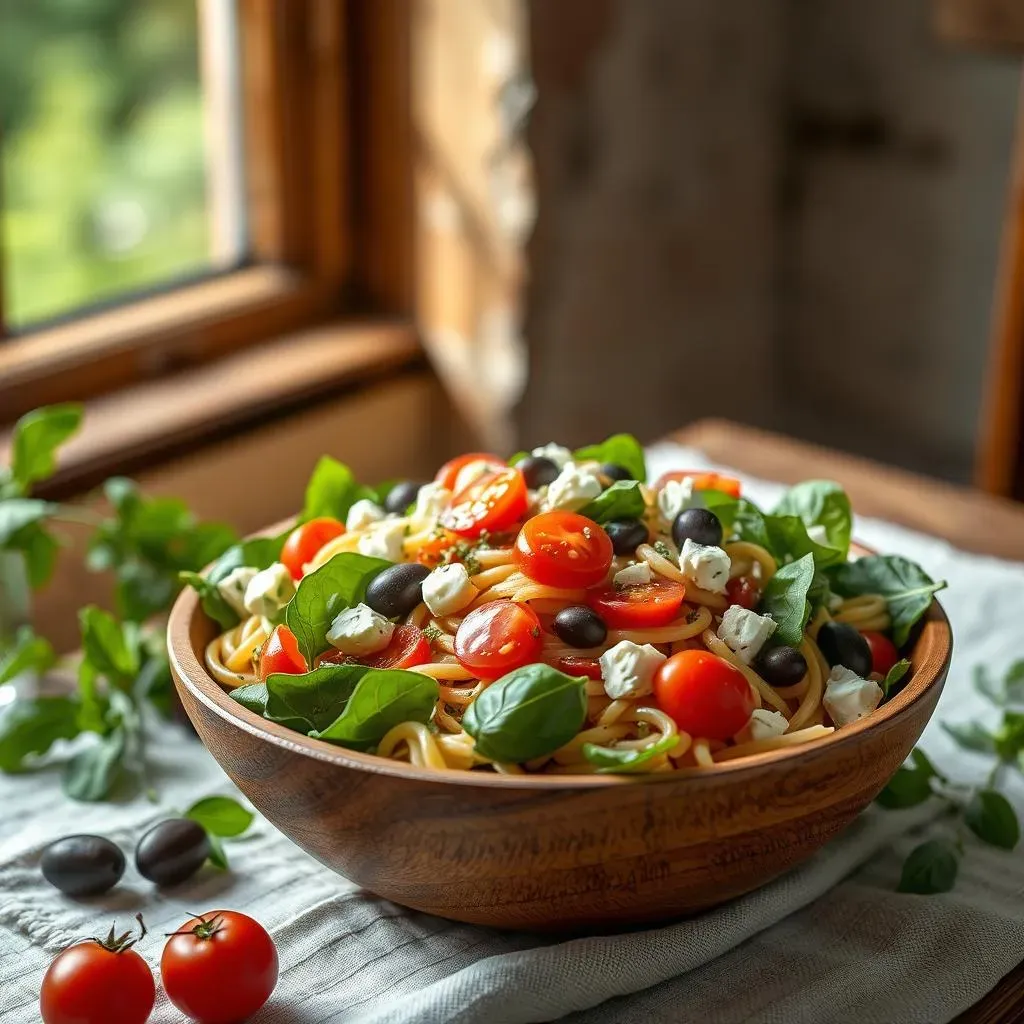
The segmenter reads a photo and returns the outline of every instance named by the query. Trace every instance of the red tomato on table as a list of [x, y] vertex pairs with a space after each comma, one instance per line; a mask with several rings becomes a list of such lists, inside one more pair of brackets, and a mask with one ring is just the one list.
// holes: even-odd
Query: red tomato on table
[[458, 456], [448, 461], [440, 468], [435, 476], [435, 481], [451, 491], [456, 490], [459, 474], [474, 462], [487, 464], [489, 472], [497, 472], [506, 469], [506, 462], [498, 456], [491, 453], [477, 452]]
[[532, 580], [545, 585], [564, 588], [585, 588], [602, 582], [607, 575], [613, 556], [612, 542], [603, 528], [591, 520], [576, 513], [556, 510], [540, 514], [527, 520], [517, 536], [513, 556], [518, 568]]
[[655, 484], [655, 490], [659, 490], [670, 480], [682, 480], [686, 478], [690, 478], [694, 490], [717, 490], [736, 498], [741, 496], [741, 485], [738, 479], [711, 471], [685, 470], [677, 470], [664, 473]]
[[517, 667], [535, 662], [539, 659], [543, 643], [540, 619], [528, 606], [501, 599], [486, 604], [468, 614], [459, 625], [454, 642], [455, 653], [460, 663], [483, 679], [495, 679]]
[[675, 721], [679, 728], [694, 737], [724, 740], [736, 734], [747, 724], [756, 705], [750, 685], [742, 673], [727, 661], [705, 650], [686, 650], [673, 655], [659, 667], [654, 680], [654, 691], [659, 706]]
[[862, 635], [867, 642], [871, 653], [872, 671], [884, 677], [900, 659], [899, 651], [891, 640], [882, 633], [874, 631], [862, 631]]
[[684, 585], [674, 581], [663, 579], [656, 579], [649, 583], [634, 584], [621, 588], [611, 585], [588, 595], [588, 603], [609, 627], [619, 629], [642, 629], [663, 626], [673, 621], [679, 614], [686, 592]]
[[303, 656], [299, 650], [296, 638], [290, 629], [283, 624], [277, 626], [264, 644], [257, 662], [257, 677], [262, 683], [273, 673], [302, 674], [308, 670]]
[[299, 580], [303, 574], [303, 566], [309, 562], [326, 543], [345, 533], [345, 525], [338, 520], [328, 517], [314, 518], [299, 526], [290, 533], [283, 545], [280, 560], [288, 569], [294, 579]]
[[440, 518], [441, 525], [459, 535], [466, 537], [477, 537], [485, 531], [492, 533], [508, 527], [519, 520], [527, 510], [527, 489], [522, 474], [515, 468], [505, 468], [500, 471], [484, 475], [453, 497], [451, 506], [443, 512]]

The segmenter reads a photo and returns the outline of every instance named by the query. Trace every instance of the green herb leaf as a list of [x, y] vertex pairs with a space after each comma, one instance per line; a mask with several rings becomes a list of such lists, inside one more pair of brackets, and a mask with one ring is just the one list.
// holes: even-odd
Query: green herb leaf
[[37, 636], [30, 626], [21, 626], [9, 646], [0, 649], [0, 684], [6, 683], [24, 672], [32, 671], [41, 674], [50, 669], [56, 662], [56, 655], [50, 643], [44, 638]]
[[24, 769], [24, 759], [30, 755], [46, 753], [55, 742], [62, 739], [72, 739], [80, 733], [77, 702], [68, 697], [49, 697], [17, 701], [0, 716], [0, 771], [11, 773]]
[[1024, 751], [1024, 713], [1005, 710], [1002, 722], [994, 737], [994, 744], [995, 752], [1001, 760], [1011, 763], [1015, 762]]
[[975, 721], [963, 723], [953, 723], [941, 722], [940, 726], [961, 748], [980, 753], [995, 753], [995, 737]]
[[117, 727], [108, 736], [100, 737], [97, 742], [74, 756], [65, 767], [62, 779], [63, 789], [68, 796], [79, 801], [92, 802], [103, 800], [111, 794], [121, 775], [126, 747], [126, 734], [123, 728]]
[[585, 680], [566, 675], [544, 664], [531, 664], [512, 671], [486, 688], [467, 709], [462, 722], [465, 731], [474, 737], [479, 754], [501, 762], [519, 763], [550, 754], [570, 740], [581, 729], [586, 713]]
[[999, 705], [1003, 704], [1004, 696], [1000, 686], [993, 681], [986, 666], [977, 663], [973, 668], [972, 676], [973, 685], [978, 692], [993, 703]]
[[115, 597], [118, 613], [124, 619], [134, 622], [142, 622], [169, 606], [178, 592], [180, 583], [178, 575], [159, 568], [147, 562], [134, 560], [126, 563], [119, 569]]
[[918, 748], [914, 748], [911, 753], [911, 762], [918, 771], [925, 774], [930, 778], [935, 777], [942, 779], [943, 777], [935, 768], [931, 761], [922, 749]]
[[904, 863], [898, 888], [899, 892], [927, 895], [950, 891], [954, 886], [958, 870], [958, 850], [949, 840], [934, 839], [925, 842], [914, 848]]
[[358, 604], [364, 599], [367, 585], [373, 577], [393, 563], [347, 551], [335, 556], [313, 572], [303, 577], [285, 611], [285, 622], [295, 635], [308, 666], [327, 647], [326, 634], [333, 620], [340, 611]]
[[525, 459], [529, 457], [530, 453], [527, 451], [518, 451], [508, 458], [507, 463], [510, 466], [514, 466]]
[[372, 669], [360, 664], [327, 664], [303, 674], [273, 673], [266, 681], [267, 697], [264, 714], [268, 718], [304, 732], [326, 729], [342, 712], [359, 682]]
[[167, 656], [165, 650], [158, 653], [151, 653], [144, 660], [135, 681], [134, 692], [139, 700], [145, 700], [165, 718], [171, 718], [174, 711], [174, 687]]
[[23, 498], [15, 498], [0, 502], [0, 547], [19, 547], [19, 537], [26, 529], [54, 515], [60, 509], [57, 504], [37, 499]]
[[248, 829], [256, 816], [231, 797], [215, 796], [199, 800], [190, 807], [184, 816], [197, 822], [211, 835], [228, 838], [240, 835]]
[[798, 560], [787, 565], [783, 565], [767, 584], [762, 595], [759, 611], [770, 616], [777, 624], [778, 628], [773, 638], [776, 642], [792, 646], [800, 645], [809, 610], [807, 596], [815, 575], [814, 560], [809, 553]]
[[915, 768], [901, 767], [877, 797], [876, 802], [888, 809], [900, 809], [912, 807], [922, 803], [931, 796], [930, 774], [926, 771]]
[[[796, 515], [764, 514], [754, 503], [744, 498], [736, 499], [723, 494], [724, 500], [710, 499], [713, 503], [710, 508], [723, 524], [723, 528], [731, 539], [751, 542], [765, 547], [782, 565], [797, 560], [808, 554], [812, 556], [816, 567], [825, 568], [842, 560], [844, 556], [837, 548], [817, 543], [810, 538], [805, 523]], [[707, 503], [709, 492], [699, 492], [702, 502]]]
[[884, 695], [887, 699], [892, 690], [906, 675], [910, 669], [911, 665], [908, 659], [902, 659], [895, 663], [886, 675], [882, 683], [882, 689]]
[[318, 461], [307, 485], [301, 521], [305, 522], [314, 518], [326, 516], [345, 521], [348, 511], [357, 500], [364, 498], [376, 501], [377, 493], [371, 489], [359, 485], [349, 467], [329, 456], [323, 456]]
[[14, 428], [12, 449], [11, 476], [24, 493], [32, 483], [50, 477], [56, 469], [56, 450], [78, 430], [82, 419], [83, 407], [75, 402], [39, 408], [29, 412], [18, 420]]
[[848, 554], [852, 530], [852, 511], [850, 501], [842, 487], [835, 482], [824, 480], [808, 480], [791, 488], [782, 496], [773, 513], [779, 516], [798, 516], [807, 527], [819, 525], [825, 528], [828, 539], [828, 546], [838, 551], [841, 559], [845, 560]]
[[1024, 704], [1024, 658], [1010, 665], [1004, 677], [1002, 690], [1004, 703], [1011, 704]]
[[261, 716], [265, 716], [269, 695], [266, 683], [252, 683], [232, 689], [229, 693], [230, 697], [249, 710]]
[[210, 850], [208, 857], [209, 862], [215, 867], [221, 870], [228, 870], [230, 865], [228, 859], [224, 846], [219, 836], [208, 831], [207, 836], [209, 842]]
[[87, 606], [79, 611], [79, 617], [84, 655], [97, 671], [124, 690], [130, 687], [139, 671], [140, 665], [139, 638], [137, 629], [130, 623], [121, 624], [111, 615], [95, 606]]
[[1007, 850], [1014, 850], [1020, 838], [1020, 827], [1015, 811], [1007, 799], [999, 792], [989, 789], [983, 789], [975, 794], [964, 811], [964, 820], [968, 827], [984, 842]]
[[871, 555], [834, 567], [829, 574], [833, 591], [844, 597], [853, 597], [865, 594], [879, 594], [885, 597], [892, 620], [893, 642], [901, 648], [908, 640], [912, 627], [928, 611], [935, 593], [946, 586], [945, 581], [935, 582], [916, 564], [900, 556], [886, 555]]
[[640, 769], [645, 764], [662, 754], [666, 754], [676, 747], [679, 741], [678, 735], [665, 735], [652, 745], [642, 750], [605, 747], [589, 743], [584, 744], [582, 748], [583, 756], [588, 762], [597, 766], [599, 773], [628, 773]]
[[645, 482], [647, 478], [645, 458], [642, 446], [636, 438], [628, 434], [615, 434], [599, 444], [582, 447], [574, 452], [575, 461], [593, 460], [620, 465], [630, 472], [635, 481]]
[[10, 545], [20, 551], [23, 557], [29, 584], [34, 589], [39, 589], [52, 577], [60, 545], [53, 535], [44, 528], [41, 523], [35, 523], [21, 530]]
[[605, 523], [612, 520], [623, 519], [638, 519], [644, 514], [645, 504], [638, 480], [630, 481], [615, 481], [596, 498], [581, 509], [579, 514], [598, 523]]

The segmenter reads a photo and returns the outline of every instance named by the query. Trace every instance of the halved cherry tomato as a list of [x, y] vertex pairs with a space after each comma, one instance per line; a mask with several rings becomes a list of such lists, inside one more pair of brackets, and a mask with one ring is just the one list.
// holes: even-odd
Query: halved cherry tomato
[[307, 672], [305, 660], [298, 647], [297, 640], [290, 629], [283, 624], [276, 627], [262, 647], [257, 663], [257, 677], [262, 683], [273, 673], [300, 674]]
[[379, 669], [404, 669], [429, 662], [431, 658], [430, 644], [421, 630], [412, 624], [404, 624], [396, 627], [392, 635], [392, 639], [386, 648], [372, 655], [360, 659], [362, 664]]
[[516, 468], [507, 468], [482, 476], [468, 487], [456, 494], [449, 508], [442, 513], [440, 519], [441, 525], [463, 537], [478, 537], [483, 531], [493, 532], [509, 527], [525, 514], [527, 507], [527, 488], [522, 475]]
[[872, 671], [884, 677], [900, 659], [900, 655], [894, 643], [882, 633], [874, 631], [862, 631], [862, 635], [867, 642], [871, 653]]
[[486, 604], [468, 614], [459, 625], [454, 642], [455, 652], [459, 662], [485, 680], [497, 678], [514, 669], [538, 660], [542, 647], [542, 636], [540, 620], [528, 606], [501, 599]]
[[754, 609], [760, 601], [761, 592], [755, 580], [748, 576], [741, 576], [730, 580], [726, 587], [726, 596], [730, 603], [748, 609]]
[[736, 498], [740, 497], [741, 491], [741, 484], [738, 479], [714, 472], [690, 470], [677, 470], [664, 473], [659, 478], [655, 485], [655, 490], [659, 490], [670, 480], [682, 480], [686, 478], [690, 478], [694, 490], [713, 490], [720, 491]]
[[558, 510], [539, 514], [527, 520], [518, 534], [513, 554], [514, 560], [522, 572], [536, 582], [554, 587], [575, 588], [594, 586], [606, 578], [613, 556], [613, 545], [605, 530], [593, 521], [576, 513]]
[[571, 676], [586, 676], [591, 679], [598, 680], [602, 678], [600, 662], [596, 659], [573, 655], [566, 655], [557, 659], [557, 666], [559, 670]]
[[440, 564], [442, 552], [451, 547], [459, 541], [458, 535], [447, 530], [439, 530], [437, 536], [432, 537], [421, 544], [417, 552], [417, 561], [429, 567], [434, 567]]
[[685, 586], [672, 580], [656, 579], [649, 583], [636, 584], [620, 588], [609, 586], [588, 595], [588, 602], [609, 627], [619, 629], [641, 629], [665, 625], [677, 618], [686, 593]]
[[288, 569], [294, 579], [299, 580], [303, 574], [303, 566], [310, 561], [327, 542], [345, 533], [345, 525], [338, 520], [327, 516], [310, 520], [298, 527], [290, 533], [283, 546], [281, 554], [281, 561]]
[[459, 487], [459, 474], [474, 463], [481, 463], [480, 468], [490, 472], [496, 472], [506, 468], [506, 462], [498, 456], [490, 453], [482, 452], [477, 452], [458, 456], [448, 461], [440, 468], [435, 476], [435, 481], [451, 491], [463, 490], [473, 480], [465, 480]]
[[658, 704], [676, 723], [680, 729], [695, 737], [725, 740], [739, 732], [749, 721], [755, 704], [751, 687], [742, 673], [727, 661], [705, 650], [686, 650], [673, 655], [659, 667], [654, 679], [654, 691]]

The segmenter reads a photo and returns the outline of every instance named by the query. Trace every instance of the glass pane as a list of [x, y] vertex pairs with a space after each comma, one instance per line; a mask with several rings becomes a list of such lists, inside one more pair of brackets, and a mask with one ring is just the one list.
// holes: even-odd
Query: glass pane
[[0, 0], [0, 150], [4, 320], [11, 330], [238, 263], [244, 250], [233, 4], [227, 0]]

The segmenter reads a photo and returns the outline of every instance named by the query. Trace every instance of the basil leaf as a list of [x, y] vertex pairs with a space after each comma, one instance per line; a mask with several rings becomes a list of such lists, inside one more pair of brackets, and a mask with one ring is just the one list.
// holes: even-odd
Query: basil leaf
[[261, 716], [265, 715], [269, 695], [266, 683], [253, 683], [231, 689], [228, 695], [247, 709]]
[[229, 870], [229, 862], [222, 842], [219, 836], [208, 831], [207, 835], [210, 851], [208, 855], [208, 862], [220, 870]]
[[911, 666], [909, 660], [903, 659], [892, 666], [881, 684], [884, 697], [888, 698], [892, 690], [907, 674]]
[[842, 487], [835, 482], [824, 480], [808, 480], [790, 488], [782, 497], [774, 509], [774, 514], [781, 516], [798, 516], [807, 527], [819, 525], [825, 528], [829, 546], [839, 551], [841, 559], [845, 560], [848, 554], [852, 530], [852, 511], [850, 501]]
[[644, 514], [645, 504], [638, 480], [616, 481], [580, 510], [579, 514], [598, 523], [602, 523], [619, 519], [638, 519]]
[[599, 444], [582, 447], [574, 452], [575, 461], [594, 460], [603, 463], [614, 463], [627, 469], [635, 480], [645, 482], [647, 478], [645, 458], [642, 446], [636, 438], [628, 434], [615, 434]]
[[958, 853], [955, 846], [947, 840], [935, 839], [924, 842], [913, 849], [904, 863], [898, 888], [898, 892], [927, 895], [950, 891], [954, 886], [958, 870]]
[[0, 653], [0, 684], [5, 683], [28, 671], [44, 673], [56, 663], [56, 656], [51, 644], [44, 638], [37, 636], [30, 626], [22, 626], [18, 630], [11, 645]]
[[266, 717], [306, 732], [326, 729], [339, 715], [346, 705], [362, 677], [372, 670], [367, 666], [356, 664], [327, 664], [303, 674], [274, 673], [267, 678], [266, 686], [268, 695], [265, 712]]
[[64, 792], [71, 798], [86, 802], [94, 802], [102, 800], [109, 796], [121, 775], [126, 747], [126, 734], [123, 728], [118, 727], [108, 735], [100, 738], [98, 742], [77, 754], [65, 766], [62, 781]]
[[995, 737], [976, 722], [971, 722], [956, 724], [944, 722], [939, 723], [941, 727], [960, 747], [974, 752], [985, 753], [995, 753]]
[[815, 573], [813, 557], [808, 554], [794, 562], [782, 566], [765, 586], [759, 608], [760, 613], [769, 615], [777, 624], [777, 630], [773, 638], [775, 642], [798, 647], [802, 640], [804, 627], [809, 613], [808, 595]]
[[307, 485], [302, 513], [300, 519], [301, 523], [322, 516], [332, 517], [344, 522], [348, 512], [354, 502], [362, 498], [377, 499], [376, 491], [359, 485], [349, 467], [329, 456], [322, 456], [317, 463]]
[[115, 601], [119, 615], [127, 621], [142, 622], [169, 606], [177, 594], [181, 580], [178, 574], [161, 569], [147, 562], [131, 560], [120, 567], [115, 592]]
[[476, 748], [482, 756], [501, 762], [518, 763], [550, 754], [570, 740], [581, 729], [586, 713], [585, 680], [566, 675], [544, 664], [531, 664], [512, 671], [486, 688], [467, 709], [463, 718], [463, 728], [476, 739]]
[[1011, 804], [1001, 793], [990, 789], [984, 789], [975, 794], [964, 811], [964, 820], [968, 827], [982, 840], [988, 844], [1008, 850], [1014, 850], [1020, 838], [1020, 826], [1015, 812]]
[[406, 721], [429, 722], [440, 691], [436, 680], [421, 673], [398, 670], [383, 670], [369, 669], [358, 682], [343, 710], [325, 730], [310, 732], [311, 736], [350, 748], [364, 750], [376, 745], [392, 727]]
[[1003, 761], [1012, 762], [1024, 751], [1024, 713], [1005, 711], [1001, 725], [994, 737], [995, 752]]
[[893, 640], [897, 647], [903, 647], [909, 639], [911, 628], [927, 611], [932, 603], [933, 595], [947, 585], [945, 581], [935, 582], [916, 564], [901, 556], [887, 555], [870, 555], [835, 567], [829, 572], [832, 590], [846, 598], [868, 594], [878, 594], [885, 597], [892, 622]]
[[901, 767], [876, 798], [876, 802], [888, 809], [900, 809], [915, 806], [927, 800], [932, 795], [929, 772], [916, 768]]
[[[845, 557], [838, 549], [817, 543], [810, 538], [805, 524], [798, 516], [765, 514], [746, 498], [734, 499], [724, 494], [725, 501], [712, 498], [709, 507], [723, 524], [723, 528], [732, 539], [750, 542], [764, 547], [782, 564], [797, 560], [807, 554], [812, 555], [816, 566], [822, 568], [835, 564]], [[708, 492], [698, 492], [705, 503]]]
[[27, 576], [30, 586], [35, 589], [41, 588], [52, 576], [60, 546], [57, 540], [38, 522], [21, 530], [11, 543], [12, 547], [20, 551], [24, 561]]
[[183, 583], [192, 587], [199, 595], [204, 612], [223, 629], [229, 629], [238, 624], [240, 617], [221, 594], [215, 584], [198, 573], [192, 572], [181, 572], [178, 577]]
[[11, 773], [22, 770], [25, 758], [33, 754], [45, 754], [56, 740], [75, 738], [80, 732], [77, 702], [68, 697], [49, 697], [26, 700], [17, 700], [0, 718], [0, 771]]
[[0, 547], [16, 546], [20, 532], [55, 514], [59, 508], [57, 504], [37, 499], [15, 498], [0, 502]]
[[308, 666], [327, 647], [326, 634], [333, 620], [342, 609], [355, 606], [363, 600], [367, 585], [373, 577], [392, 565], [389, 561], [344, 551], [300, 580], [295, 593], [285, 610], [285, 622], [294, 634]]
[[24, 492], [32, 483], [50, 477], [56, 469], [56, 450], [79, 429], [84, 409], [79, 403], [67, 403], [39, 408], [31, 411], [20, 418], [14, 426], [12, 449], [11, 476]]
[[197, 822], [211, 835], [221, 837], [235, 837], [245, 832], [253, 822], [255, 815], [231, 797], [215, 796], [202, 799], [193, 804], [184, 816]]
[[588, 762], [597, 766], [599, 773], [628, 773], [638, 769], [658, 756], [669, 752], [678, 745], [679, 735], [666, 735], [652, 745], [642, 750], [604, 747], [590, 743], [583, 744], [582, 751], [584, 757]]
[[79, 616], [84, 656], [97, 671], [122, 688], [134, 681], [140, 667], [138, 640], [138, 631], [129, 623], [121, 624], [110, 614], [94, 606], [87, 606], [79, 611]]
[[166, 652], [151, 653], [144, 661], [136, 678], [134, 692], [139, 700], [145, 700], [166, 719], [171, 719], [174, 714], [174, 687]]
[[931, 761], [922, 749], [918, 748], [914, 748], [911, 753], [910, 758], [912, 763], [916, 770], [923, 773], [929, 778], [936, 777], [942, 779], [944, 778], [935, 768]]

